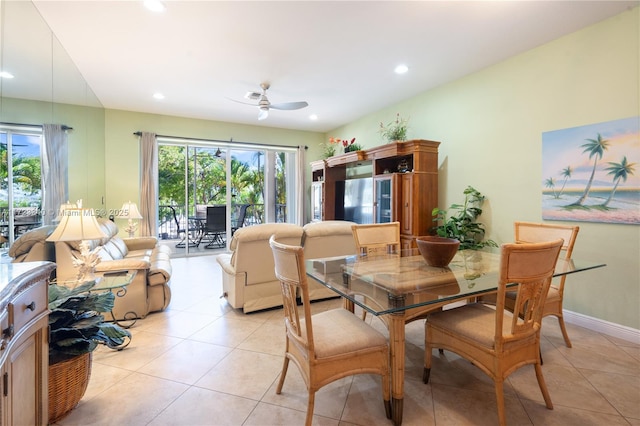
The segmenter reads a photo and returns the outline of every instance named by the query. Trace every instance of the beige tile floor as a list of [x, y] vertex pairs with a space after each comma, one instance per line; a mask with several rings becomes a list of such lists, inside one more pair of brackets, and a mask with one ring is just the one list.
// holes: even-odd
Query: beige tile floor
[[[295, 366], [291, 366], [281, 396], [274, 393], [281, 366], [284, 337], [281, 309], [246, 315], [230, 308], [220, 296], [222, 292], [220, 272], [213, 256], [173, 259], [172, 298], [168, 311], [150, 315], [132, 327], [133, 339], [129, 347], [119, 352], [99, 348], [94, 354], [92, 375], [86, 394], [75, 410], [58, 424], [66, 425], [303, 425], [307, 398], [303, 382]], [[542, 343], [543, 371], [554, 405], [554, 410], [546, 410], [531, 366], [524, 367], [510, 376], [505, 386], [507, 418], [511, 425], [640, 425], [640, 346], [568, 324], [568, 330], [573, 342], [572, 350], [565, 347], [554, 318], [545, 319]], [[474, 366], [451, 353], [435, 354], [430, 385], [422, 384], [423, 322], [419, 321], [407, 326], [407, 366], [403, 425], [494, 425], [497, 419], [492, 382]], [[391, 425], [384, 415], [379, 378], [362, 375], [343, 379], [324, 388], [316, 395], [314, 425]], [[340, 300], [313, 303], [315, 311], [341, 307]], [[380, 320], [367, 315], [373, 326], [384, 331]]]

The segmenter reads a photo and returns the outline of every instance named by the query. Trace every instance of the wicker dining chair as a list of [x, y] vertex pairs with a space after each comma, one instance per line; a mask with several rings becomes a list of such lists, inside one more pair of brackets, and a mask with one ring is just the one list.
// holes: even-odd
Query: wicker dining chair
[[[432, 349], [436, 348], [452, 351], [476, 365], [494, 381], [499, 424], [506, 425], [503, 384], [508, 375], [524, 365], [533, 364], [537, 380], [547, 408], [554, 409], [542, 374], [540, 350], [540, 332], [545, 296], [549, 288], [560, 251], [563, 245], [563, 239], [553, 241], [540, 243], [506, 244], [501, 245], [500, 274], [495, 308], [482, 303], [473, 303], [429, 315], [425, 324], [425, 359], [423, 381], [428, 384], [432, 362]], [[515, 303], [518, 312], [522, 312], [522, 318], [504, 309], [508, 283], [517, 283]]]
[[[535, 243], [554, 240], [560, 238], [564, 240], [561, 257], [566, 260], [571, 259], [574, 246], [579, 230], [579, 226], [574, 226], [517, 221], [514, 223], [515, 231], [515, 243]], [[566, 274], [552, 282], [546, 298], [543, 314], [543, 317], [552, 315], [557, 317], [559, 324], [566, 346], [570, 348], [572, 347], [565, 325], [563, 315], [563, 299]], [[505, 308], [514, 313], [515, 296], [515, 292], [507, 292], [505, 303]], [[485, 303], [495, 303], [495, 295], [487, 297], [479, 299]]]
[[400, 253], [400, 222], [391, 222], [389, 223], [363, 224], [356, 224], [352, 225], [352, 230], [358, 254], [362, 256], [385, 255], [391, 253]]
[[[379, 255], [395, 254], [400, 255], [401, 242], [400, 241], [400, 222], [390, 222], [388, 223], [362, 224], [356, 224], [352, 225], [352, 231], [356, 246], [356, 249], [359, 256], [368, 257]], [[361, 316], [362, 320], [366, 319], [367, 313], [364, 309]]]
[[[290, 360], [298, 367], [308, 390], [308, 403], [305, 425], [311, 426], [314, 408], [315, 393], [324, 386], [341, 378], [357, 374], [379, 374], [382, 379], [382, 391], [386, 417], [391, 419], [389, 347], [385, 336], [344, 309], [335, 309], [311, 315], [308, 287], [302, 247], [286, 245], [276, 242], [273, 235], [269, 241], [274, 256], [275, 274], [281, 284], [286, 335], [285, 358], [276, 393], [281, 394]], [[301, 294], [302, 306], [298, 311], [296, 300], [296, 294]]]

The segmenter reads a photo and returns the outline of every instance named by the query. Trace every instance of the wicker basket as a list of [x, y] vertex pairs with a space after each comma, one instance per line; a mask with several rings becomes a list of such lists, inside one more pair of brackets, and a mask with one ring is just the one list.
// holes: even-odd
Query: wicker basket
[[86, 391], [90, 376], [92, 360], [91, 352], [89, 352], [59, 363], [49, 366], [48, 390], [49, 424], [55, 423], [67, 415], [78, 403]]

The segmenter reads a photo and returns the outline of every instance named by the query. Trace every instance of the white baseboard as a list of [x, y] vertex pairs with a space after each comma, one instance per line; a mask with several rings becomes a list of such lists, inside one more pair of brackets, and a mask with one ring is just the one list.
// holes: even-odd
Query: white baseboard
[[635, 344], [640, 344], [640, 330], [599, 319], [587, 316], [583, 314], [565, 310], [563, 310], [563, 314], [565, 322], [580, 326], [610, 336], [629, 341]]

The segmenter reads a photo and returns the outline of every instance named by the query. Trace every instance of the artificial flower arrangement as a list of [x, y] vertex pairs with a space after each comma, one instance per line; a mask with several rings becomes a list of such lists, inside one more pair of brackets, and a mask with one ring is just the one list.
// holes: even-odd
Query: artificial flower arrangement
[[330, 136], [329, 141], [330, 145], [335, 145], [342, 144], [345, 153], [350, 152], [362, 150], [362, 148], [360, 144], [355, 143], [356, 138], [355, 137], [350, 140], [331, 137]]
[[401, 118], [400, 114], [397, 112], [396, 119], [385, 126], [381, 121], [379, 131], [383, 138], [385, 138], [388, 142], [401, 141], [405, 141], [407, 137], [408, 125], [409, 118]]

